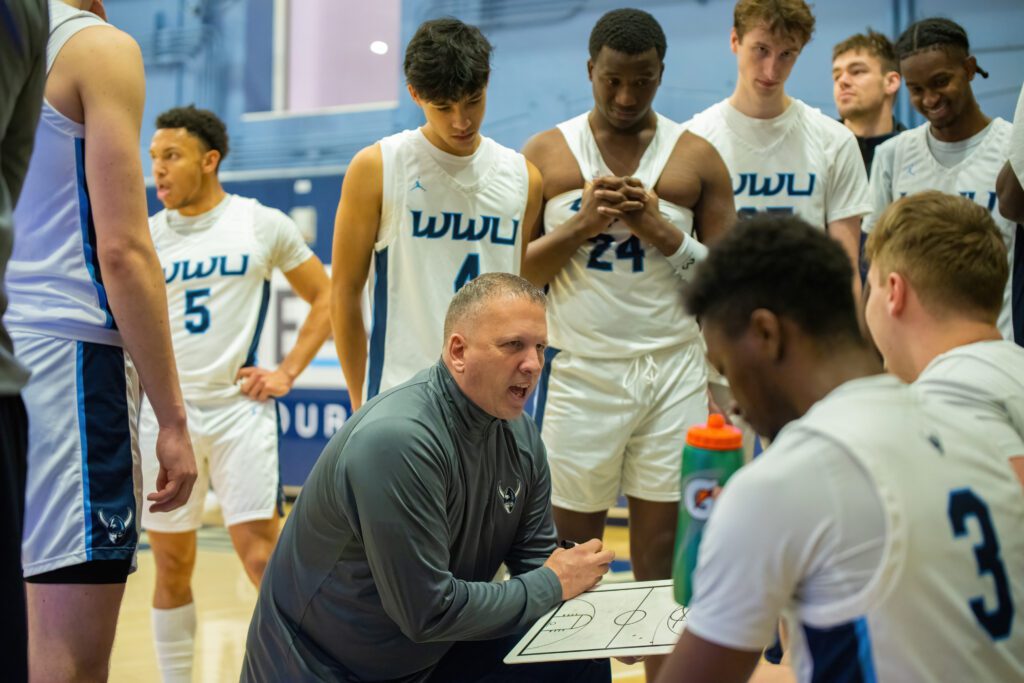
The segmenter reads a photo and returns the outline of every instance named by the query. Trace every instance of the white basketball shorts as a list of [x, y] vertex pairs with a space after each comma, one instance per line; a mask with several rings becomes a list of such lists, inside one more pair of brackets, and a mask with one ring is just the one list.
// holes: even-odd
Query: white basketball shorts
[[141, 476], [136, 432], [139, 395], [137, 373], [121, 347], [15, 331], [12, 335], [17, 358], [32, 371], [31, 379], [22, 392], [29, 418], [28, 468], [22, 552], [23, 573], [27, 577], [94, 560], [133, 560], [138, 539]]
[[610, 509], [620, 494], [656, 502], [678, 502], [682, 453], [688, 427], [708, 420], [707, 367], [699, 338], [680, 346], [626, 359], [592, 359], [550, 349], [539, 387], [535, 415], [547, 449], [553, 489], [552, 502], [554, 506], [579, 512], [595, 512]]
[[[270, 519], [277, 513], [280, 499], [276, 402], [272, 400], [259, 402], [240, 395], [233, 399], [208, 403], [188, 402], [189, 429], [197, 462], [198, 476], [190, 498], [185, 505], [171, 512], [151, 513], [149, 500], [144, 501], [142, 524], [145, 529], [168, 533], [192, 531], [200, 527], [207, 490], [212, 484], [222, 508], [225, 525], [229, 526], [250, 521]], [[158, 431], [156, 419], [149, 401], [143, 400], [140, 422], [140, 439], [146, 495], [154, 491], [159, 468], [155, 448]]]

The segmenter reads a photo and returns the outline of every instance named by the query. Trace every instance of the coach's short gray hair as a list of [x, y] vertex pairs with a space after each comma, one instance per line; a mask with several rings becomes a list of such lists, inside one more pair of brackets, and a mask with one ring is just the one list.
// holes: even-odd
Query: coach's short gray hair
[[546, 308], [546, 297], [543, 291], [522, 277], [507, 273], [486, 273], [475, 278], [462, 287], [451, 300], [444, 321], [444, 344], [448, 340], [457, 324], [478, 314], [483, 305], [496, 298], [519, 298], [526, 299]]

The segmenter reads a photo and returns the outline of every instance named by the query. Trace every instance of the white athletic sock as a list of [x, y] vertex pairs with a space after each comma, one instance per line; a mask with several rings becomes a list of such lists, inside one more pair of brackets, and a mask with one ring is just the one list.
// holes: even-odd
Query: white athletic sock
[[194, 639], [196, 628], [196, 615], [194, 602], [180, 607], [169, 609], [152, 609], [152, 623], [158, 666], [164, 683], [191, 683], [194, 651]]

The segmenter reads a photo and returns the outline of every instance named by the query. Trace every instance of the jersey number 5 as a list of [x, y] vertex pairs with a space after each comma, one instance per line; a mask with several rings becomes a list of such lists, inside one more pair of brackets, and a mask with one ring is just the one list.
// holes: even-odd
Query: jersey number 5
[[1000, 546], [986, 503], [971, 490], [966, 488], [950, 491], [948, 511], [954, 537], [959, 538], [967, 534], [967, 518], [975, 517], [982, 534], [981, 542], [973, 547], [979, 575], [989, 574], [993, 578], [997, 605], [991, 610], [986, 609], [984, 597], [979, 596], [969, 599], [969, 605], [978, 623], [995, 641], [1009, 637], [1014, 615], [1014, 606], [1004, 564], [1000, 556]]
[[210, 296], [210, 288], [198, 288], [185, 291], [185, 327], [187, 331], [193, 334], [199, 334], [204, 332], [209, 328], [210, 322], [210, 314], [209, 310], [201, 301]]

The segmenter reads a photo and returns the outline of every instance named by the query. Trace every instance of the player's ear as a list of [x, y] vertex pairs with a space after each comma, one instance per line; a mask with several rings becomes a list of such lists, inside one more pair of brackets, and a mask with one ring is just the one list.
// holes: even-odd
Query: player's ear
[[750, 316], [747, 333], [748, 340], [752, 347], [751, 351], [760, 358], [769, 361], [775, 361], [780, 359], [782, 347], [782, 325], [780, 319], [774, 312], [767, 309], [760, 308], [754, 310]]
[[407, 84], [407, 90], [412, 99], [414, 103], [421, 107], [423, 106], [423, 102], [417, 93], [411, 85]]
[[965, 59], [964, 63], [964, 67], [967, 73], [968, 79], [972, 81], [978, 70], [976, 56], [970, 55]]
[[466, 353], [466, 340], [461, 334], [456, 332], [450, 335], [445, 345], [445, 353], [449, 360], [450, 370], [454, 373], [459, 374], [465, 371], [466, 361], [465, 357]]
[[901, 83], [901, 77], [899, 73], [895, 71], [886, 72], [883, 78], [884, 86], [884, 91], [887, 96], [894, 96], [899, 90]]
[[905, 309], [910, 292], [908, 282], [900, 273], [894, 272], [890, 272], [887, 278], [887, 285], [886, 307], [891, 317], [899, 317]]
[[587, 66], [588, 80], [593, 81], [593, 75], [594, 63], [592, 59], [588, 59]]
[[741, 40], [737, 32], [735, 27], [732, 27], [730, 34], [730, 48], [733, 53], [737, 55]]
[[212, 149], [204, 153], [202, 158], [201, 165], [202, 171], [205, 173], [215, 173], [218, 168], [219, 162], [221, 158], [221, 154], [218, 150]]

